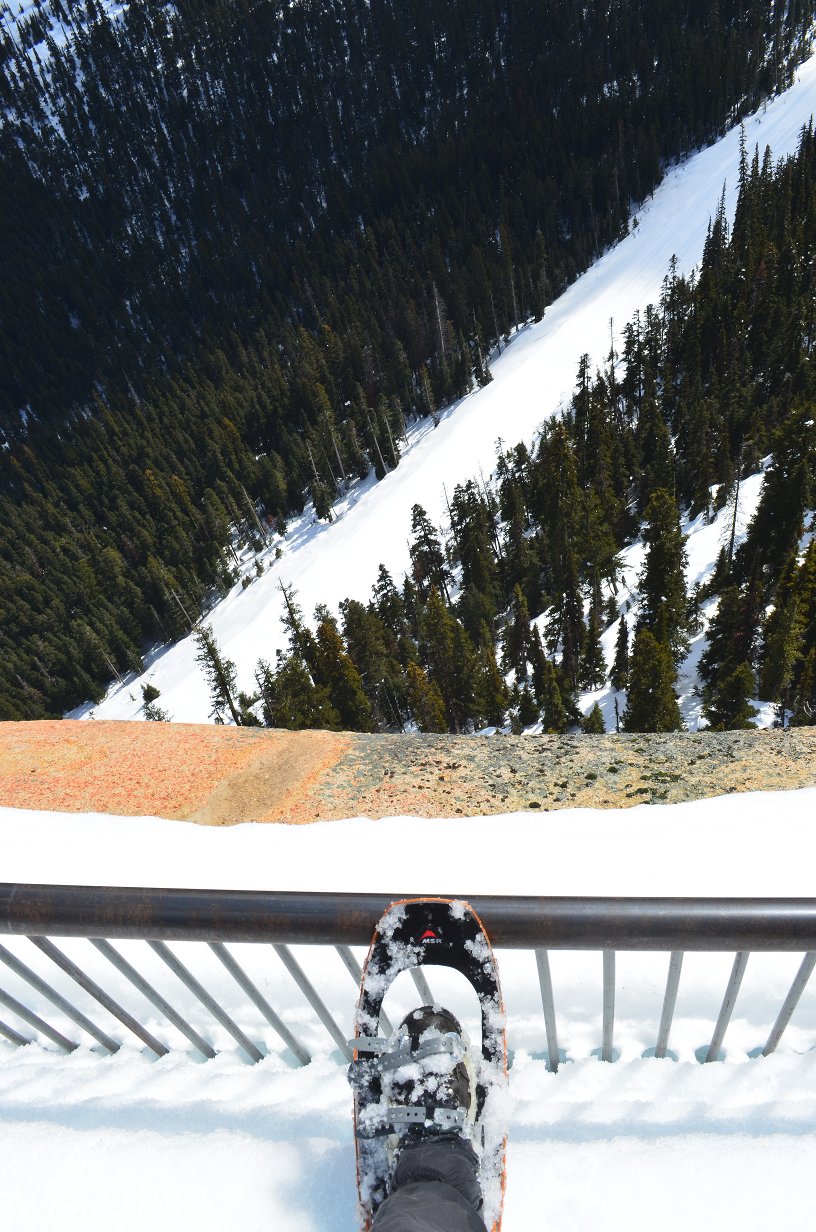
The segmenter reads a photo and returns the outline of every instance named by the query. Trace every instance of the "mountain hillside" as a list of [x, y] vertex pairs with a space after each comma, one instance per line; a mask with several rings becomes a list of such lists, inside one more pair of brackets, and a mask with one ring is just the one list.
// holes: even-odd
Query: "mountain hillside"
[[111, 679], [142, 671], [145, 648], [176, 640], [233, 585], [242, 544], [258, 552], [310, 503], [322, 521], [364, 481], [394, 473], [407, 438], [490, 377], [489, 356], [521, 322], [535, 321], [592, 260], [626, 232], [631, 216], [674, 161], [711, 141], [789, 82], [808, 48], [814, 5], [798, 0], [774, 7], [627, 2], [608, 8], [571, 4], [497, 6], [487, 0], [442, 5], [198, 0], [172, 5], [152, 0], [107, 11], [94, 0], [69, 5], [54, 0], [15, 17], [6, 5], [0, 39], [1, 266], [0, 491], [6, 513], [0, 532], [0, 717], [54, 717], [86, 698], [100, 699]]
[[[770, 149], [771, 165], [794, 154], [816, 108], [816, 67], [811, 60], [799, 71], [795, 86], [718, 143], [673, 170], [633, 223], [632, 232], [547, 310], [544, 320], [513, 334], [510, 344], [491, 359], [493, 381], [440, 415], [438, 428], [429, 419], [412, 431], [400, 465], [380, 482], [357, 483], [335, 505], [332, 523], [317, 523], [311, 508], [264, 550], [245, 556], [242, 581], [208, 616], [217, 644], [236, 668], [237, 688], [253, 693], [258, 659], [273, 663], [276, 651], [285, 650], [291, 633], [279, 623], [285, 608], [282, 587], [292, 588], [307, 618], [319, 603], [335, 611], [344, 598], [367, 602], [381, 563], [398, 582], [415, 568], [410, 546], [412, 507], [421, 502], [432, 525], [448, 524], [456, 487], [491, 474], [497, 455], [520, 440], [529, 442], [545, 417], [562, 408], [572, 411], [582, 354], [588, 354], [588, 380], [596, 367], [608, 372], [609, 349], [631, 356], [632, 322], [665, 294], [670, 276], [678, 289], [704, 258], [713, 261], [712, 235], [731, 227], [745, 163], [750, 167], [752, 150]], [[744, 427], [720, 444], [711, 436], [707, 458], [721, 474], [719, 509], [714, 488], [701, 499], [700, 468], [675, 437], [678, 462], [698, 486], [687, 489], [691, 508], [682, 521], [688, 537], [687, 586], [710, 584], [721, 549], [743, 542], [760, 501], [772, 425], [767, 422], [755, 435], [736, 491], [735, 464], [747, 435]], [[141, 685], [147, 681], [160, 692], [159, 706], [178, 721], [203, 721], [213, 705], [192, 637], [151, 658], [148, 674], [115, 687], [94, 713], [100, 717], [139, 717], [142, 705]], [[694, 693], [705, 628], [714, 613], [713, 591], [677, 683], [685, 718], [695, 727], [701, 718], [701, 701]], [[643, 550], [635, 523], [630, 544], [623, 552], [615, 605], [636, 615]], [[614, 690], [581, 692], [579, 702], [585, 711], [599, 699], [607, 728], [614, 724]], [[603, 639], [607, 667], [611, 667], [617, 626], [613, 622]], [[744, 398], [774, 406], [763, 393], [764, 372]], [[736, 315], [725, 319], [737, 337], [752, 337]], [[784, 381], [785, 367], [771, 360], [768, 379]], [[764, 707], [756, 721], [771, 722], [774, 707]], [[792, 456], [807, 460], [807, 450], [794, 443]], [[627, 367], [615, 361], [622, 391]], [[810, 380], [806, 354], [799, 370]], [[691, 443], [703, 439], [692, 431]]]

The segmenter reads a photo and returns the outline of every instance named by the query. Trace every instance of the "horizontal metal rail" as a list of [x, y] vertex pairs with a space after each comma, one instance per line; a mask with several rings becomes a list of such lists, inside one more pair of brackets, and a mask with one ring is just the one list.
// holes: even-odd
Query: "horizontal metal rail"
[[[78, 988], [140, 1040], [157, 1057], [169, 1050], [135, 1014], [145, 1014], [140, 1003], [133, 1014], [47, 937], [86, 938], [137, 994], [208, 1059], [216, 1056], [216, 1048], [110, 943], [110, 939], [141, 940], [193, 997], [192, 1010], [203, 1008], [254, 1063], [266, 1054], [198, 977], [168, 947], [167, 942], [199, 942], [199, 955], [209, 949], [247, 1000], [238, 1005], [239, 1018], [249, 1001], [286, 1046], [291, 1064], [308, 1064], [311, 1055], [261, 991], [277, 982], [275, 971], [260, 964], [259, 986], [227, 948], [228, 943], [267, 943], [344, 1060], [350, 1056], [346, 1035], [289, 945], [321, 945], [332, 949], [357, 985], [361, 968], [349, 945], [366, 946], [385, 906], [396, 899], [424, 896], [405, 894], [367, 895], [0, 885], [0, 933], [22, 936], [69, 980], [72, 998]], [[644, 1056], [675, 1057], [668, 1046], [685, 952], [731, 951], [735, 958], [710, 1043], [695, 1051], [700, 1061], [718, 1060], [751, 952], [801, 952], [804, 956], [764, 1046], [749, 1055], [774, 1052], [816, 967], [816, 899], [553, 898], [461, 896], [473, 904], [496, 948], [533, 950], [541, 997], [549, 1068], [554, 1071], [567, 1054], [559, 1045], [549, 950], [593, 950], [602, 952], [601, 1045], [593, 1054], [608, 1062], [617, 1059], [614, 1037], [617, 951], [663, 951], [671, 954], [656, 1043]], [[19, 981], [51, 1004], [107, 1053], [121, 1046], [58, 990], [1, 944], [0, 961]], [[5, 989], [0, 989], [0, 1006], [66, 1052], [79, 1046]], [[0, 1022], [0, 1036], [21, 1047], [31, 1042], [14, 1023]], [[418, 996], [427, 1003], [434, 999], [423, 970], [411, 970]], [[382, 1014], [378, 1029], [388, 1035], [392, 1026]]]
[[[157, 940], [299, 944], [368, 945], [378, 919], [388, 902], [423, 894], [341, 894], [0, 884], [0, 933]], [[816, 899], [558, 898], [461, 895], [478, 913], [496, 948], [658, 951], [816, 951]]]

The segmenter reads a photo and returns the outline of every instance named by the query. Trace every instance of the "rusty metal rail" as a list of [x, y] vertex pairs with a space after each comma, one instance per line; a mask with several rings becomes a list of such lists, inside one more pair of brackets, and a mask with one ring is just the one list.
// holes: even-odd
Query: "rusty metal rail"
[[[329, 944], [368, 945], [377, 919], [388, 902], [423, 894], [346, 894], [0, 884], [0, 933], [219, 942], [271, 942], [283, 944]], [[692, 898], [508, 897], [455, 894], [473, 905], [497, 948], [517, 948], [720, 951], [804, 951], [816, 949], [816, 899]]]
[[[296, 1064], [308, 1063], [310, 1054], [226, 947], [228, 943], [267, 943], [280, 961], [279, 974], [292, 980], [343, 1058], [350, 1055], [345, 1035], [289, 947], [293, 945], [333, 946], [355, 984], [359, 979], [359, 966], [348, 946], [367, 946], [380, 913], [389, 902], [422, 894], [340, 894], [0, 884], [0, 934], [23, 936], [71, 981], [159, 1057], [169, 1050], [135, 1015], [77, 964], [49, 938], [85, 938], [148, 1003], [206, 1058], [216, 1054], [202, 1027], [195, 1027], [110, 942], [135, 939], [144, 941], [198, 1005], [228, 1033], [251, 1062], [261, 1060], [264, 1051], [168, 946], [167, 942], [200, 942], [215, 954], [233, 982], [279, 1036]], [[549, 1065], [555, 1070], [565, 1054], [559, 1050], [555, 1004], [549, 959], [549, 950], [596, 950], [603, 954], [601, 1060], [614, 1061], [615, 957], [617, 951], [663, 951], [669, 953], [669, 966], [654, 1057], [672, 1056], [668, 1043], [685, 952], [733, 952], [735, 960], [709, 1046], [700, 1053], [705, 1062], [718, 1059], [751, 952], [802, 952], [803, 959], [762, 1051], [765, 1056], [776, 1048], [816, 965], [816, 899], [548, 898], [457, 895], [473, 904], [496, 948], [533, 950], [540, 990]], [[15, 954], [0, 944], [0, 963], [59, 1011], [62, 1030], [66, 1019], [108, 1053], [121, 1044]], [[0, 1023], [0, 1034], [19, 1047], [37, 1038], [69, 1052], [79, 1045], [0, 986], [0, 1004], [16, 1021]], [[421, 996], [430, 997], [422, 972], [416, 972]]]

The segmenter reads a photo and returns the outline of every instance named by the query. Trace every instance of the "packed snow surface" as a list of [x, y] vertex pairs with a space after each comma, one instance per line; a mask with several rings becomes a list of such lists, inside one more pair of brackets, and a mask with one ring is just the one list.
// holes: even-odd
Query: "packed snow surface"
[[[543, 321], [518, 332], [501, 356], [491, 359], [494, 382], [445, 411], [436, 430], [429, 420], [413, 430], [399, 467], [382, 481], [359, 484], [337, 505], [333, 524], [314, 524], [310, 510], [290, 526], [277, 561], [272, 547], [262, 556], [267, 570], [244, 590], [239, 584], [207, 616], [223, 653], [237, 665], [239, 688], [252, 693], [256, 663], [261, 657], [274, 664], [276, 650], [286, 644], [280, 621], [282, 584], [294, 586], [307, 618], [319, 602], [335, 610], [344, 597], [368, 600], [381, 561], [399, 583], [407, 569], [411, 507], [420, 502], [438, 525], [445, 521], [445, 491], [493, 469], [499, 439], [505, 448], [532, 439], [540, 423], [568, 401], [574, 388], [579, 358], [586, 351], [595, 365], [603, 363], [610, 350], [610, 323], [617, 336], [636, 311], [657, 300], [673, 255], [680, 273], [690, 273], [701, 259], [708, 224], [726, 185], [726, 209], [733, 217], [738, 183], [739, 129], [669, 172], [652, 198], [638, 208], [630, 234], [594, 265], [547, 312]], [[152, 657], [145, 677], [116, 686], [92, 712], [101, 719], [141, 718], [141, 684], [148, 679], [162, 692], [159, 704], [175, 721], [208, 721], [211, 705], [192, 636]], [[816, 57], [801, 66], [794, 86], [744, 122], [748, 150], [769, 146], [775, 161], [796, 151], [802, 129], [816, 112]], [[255, 578], [253, 558], [244, 566], [247, 577]], [[685, 717], [697, 720], [693, 704], [688, 704]]]
[[[733, 955], [686, 955], [670, 1044], [678, 1060], [643, 1059], [656, 1037], [669, 955], [618, 954], [614, 1065], [593, 1057], [601, 1035], [601, 954], [551, 951], [559, 1041], [568, 1058], [555, 1075], [546, 1070], [543, 1020], [533, 953], [499, 950], [512, 1053], [505, 1232], [536, 1229], [694, 1232], [810, 1230], [816, 1138], [816, 988], [807, 989], [775, 1055], [752, 1059], [747, 1054], [764, 1044], [801, 956], [752, 954], [725, 1043], [724, 1062], [701, 1066], [695, 1052], [710, 1041]], [[249, 1232], [355, 1232], [357, 1221], [349, 1091], [337, 1050], [267, 945], [230, 947], [314, 1058], [299, 1069], [268, 1026], [243, 1001], [206, 947], [173, 946], [267, 1054], [257, 1066], [246, 1064], [227, 1035], [176, 984], [169, 997], [220, 1050], [216, 1059], [202, 1062], [84, 940], [59, 943], [174, 1049], [156, 1061], [118, 1024], [74, 988], [74, 1000], [124, 1046], [110, 1058], [84, 1045], [68, 1057], [35, 1045], [22, 1048], [0, 1041], [0, 1180], [4, 1225], [33, 1232], [124, 1232], [245, 1229]], [[398, 893], [575, 895], [808, 896], [816, 857], [816, 789], [784, 793], [743, 795], [681, 805], [466, 819], [358, 819], [298, 827], [249, 825], [207, 829], [158, 819], [63, 815], [0, 809], [4, 881], [378, 892], [386, 900]], [[333, 950], [296, 947], [296, 953], [344, 1032], [352, 1029], [356, 989]], [[455, 978], [431, 971], [431, 988], [476, 1034], [475, 1004]], [[74, 1037], [78, 1031], [1, 966], [1, 986]], [[3, 936], [2, 943], [68, 993], [68, 983], [27, 940]], [[161, 965], [140, 941], [117, 945], [149, 979], [159, 980]], [[394, 987], [385, 1008], [394, 1022], [417, 1002], [410, 983]], [[0, 1018], [25, 1032], [26, 1027], [3, 1008]]]

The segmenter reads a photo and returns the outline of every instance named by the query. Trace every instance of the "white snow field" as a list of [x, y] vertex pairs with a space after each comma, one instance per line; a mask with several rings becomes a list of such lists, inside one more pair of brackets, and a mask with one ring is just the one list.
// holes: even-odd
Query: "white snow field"
[[[580, 354], [588, 352], [594, 364], [601, 364], [610, 348], [610, 321], [619, 332], [638, 310], [657, 300], [673, 254], [680, 273], [690, 273], [701, 258], [708, 223], [717, 206], [725, 182], [729, 217], [735, 209], [740, 131], [736, 130], [668, 173], [652, 199], [636, 210], [637, 226], [548, 309], [542, 322], [519, 331], [501, 357], [492, 359], [493, 383], [445, 411], [436, 430], [429, 421], [415, 429], [398, 468], [378, 484], [370, 480], [354, 488], [337, 506], [334, 523], [314, 525], [310, 511], [290, 526], [279, 561], [274, 560], [274, 544], [263, 556], [268, 570], [243, 591], [238, 583], [207, 617], [222, 650], [237, 666], [239, 688], [252, 693], [256, 663], [261, 656], [274, 664], [276, 649], [286, 644], [280, 621], [282, 583], [295, 587], [307, 618], [319, 601], [334, 609], [344, 597], [368, 601], [380, 561], [400, 583], [409, 563], [410, 509], [418, 501], [438, 525], [445, 520], [445, 489], [492, 471], [499, 437], [506, 447], [532, 439], [539, 425], [572, 395]], [[141, 684], [148, 679], [161, 691], [160, 706], [176, 721], [209, 721], [211, 705], [192, 636], [151, 656], [146, 676], [114, 686], [100, 705], [81, 707], [72, 717], [141, 718]], [[802, 66], [792, 87], [745, 122], [747, 149], [770, 147], [775, 160], [796, 151], [801, 131], [816, 112], [816, 56]], [[696, 722], [696, 708], [689, 702], [685, 717]], [[255, 577], [252, 557], [246, 561], [246, 575]]]
[[[599, 1228], [637, 1232], [765, 1232], [772, 1227], [799, 1232], [813, 1227], [812, 1192], [816, 1145], [816, 985], [807, 988], [775, 1055], [748, 1058], [766, 1040], [801, 955], [751, 955], [720, 1063], [700, 1065], [694, 1053], [710, 1041], [733, 956], [686, 955], [670, 1044], [678, 1060], [643, 1059], [657, 1032], [669, 955], [618, 954], [614, 1065], [592, 1056], [601, 1035], [601, 955], [551, 952], [559, 1042], [569, 1058], [554, 1076], [546, 1069], [544, 1028], [532, 952], [499, 950], [513, 1059], [507, 1105], [509, 1137], [505, 1232]], [[4, 935], [1, 942], [58, 987], [124, 1046], [112, 1057], [86, 1046], [67, 1056], [35, 1044], [19, 1048], [0, 1039], [0, 1191], [4, 1226], [35, 1232], [225, 1231], [355, 1232], [357, 1221], [349, 1090], [337, 1051], [268, 946], [233, 946], [236, 955], [314, 1058], [300, 1069], [260, 1016], [243, 1004], [240, 1021], [267, 1055], [254, 1067], [179, 984], [159, 983], [160, 964], [140, 941], [117, 944], [221, 1052], [205, 1063], [84, 940], [60, 944], [174, 1050], [157, 1061], [24, 939]], [[355, 891], [394, 893], [589, 895], [808, 896], [816, 857], [816, 790], [728, 797], [683, 805], [451, 820], [361, 819], [299, 827], [250, 825], [208, 829], [152, 818], [64, 815], [0, 809], [2, 878], [12, 882]], [[294, 948], [343, 1030], [351, 1033], [356, 990], [333, 949]], [[242, 1001], [207, 947], [172, 947], [236, 1015]], [[0, 985], [74, 1039], [78, 1031], [0, 963]], [[429, 976], [433, 994], [460, 1013], [475, 1036], [474, 1002], [438, 969]], [[394, 1022], [415, 1003], [402, 984], [385, 1003]], [[0, 1017], [24, 1033], [29, 1029], [3, 1008]]]

